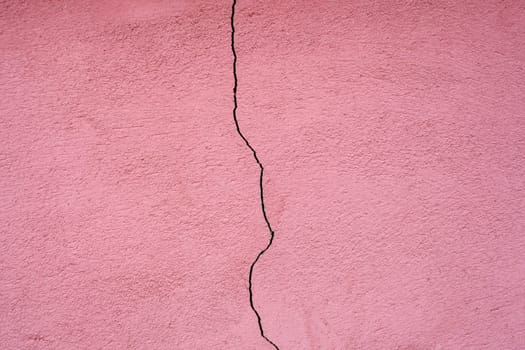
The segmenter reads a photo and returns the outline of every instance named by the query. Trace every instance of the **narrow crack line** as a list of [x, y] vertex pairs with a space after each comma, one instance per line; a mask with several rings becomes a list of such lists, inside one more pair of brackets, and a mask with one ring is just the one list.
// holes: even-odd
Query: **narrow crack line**
[[275, 234], [271, 226], [267, 216], [264, 201], [263, 183], [264, 167], [259, 159], [255, 150], [241, 131], [237, 117], [237, 110], [238, 106], [237, 99], [237, 91], [238, 81], [236, 68], [237, 62], [237, 57], [235, 49], [235, 28], [234, 23], [236, 0], [233, 0], [231, 15], [231, 47], [233, 55], [233, 74], [234, 78], [233, 97], [234, 102], [233, 117], [238, 134], [242, 138], [246, 145], [252, 152], [254, 158], [260, 169], [259, 186], [261, 207], [264, 219], [268, 228], [270, 235], [269, 242], [263, 250], [259, 252], [255, 259], [250, 266], [249, 275], [249, 287], [250, 305], [257, 318], [261, 336], [277, 350], [280, 350], [277, 345], [270, 340], [264, 333], [262, 325], [262, 320], [254, 305], [253, 298], [253, 285], [252, 281], [254, 268], [261, 257], [272, 245]]

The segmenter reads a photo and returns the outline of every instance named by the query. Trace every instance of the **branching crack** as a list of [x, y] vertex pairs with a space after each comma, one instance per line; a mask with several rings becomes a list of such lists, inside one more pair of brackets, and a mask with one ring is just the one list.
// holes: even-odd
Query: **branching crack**
[[254, 268], [261, 257], [271, 247], [275, 234], [268, 219], [265, 208], [263, 190], [263, 180], [264, 168], [256, 153], [255, 149], [250, 144], [247, 139], [240, 130], [239, 123], [237, 117], [237, 91], [238, 81], [236, 68], [237, 58], [234, 41], [235, 33], [234, 19], [235, 13], [236, 0], [233, 0], [231, 15], [231, 47], [233, 55], [233, 74], [234, 78], [233, 97], [234, 102], [233, 117], [238, 134], [243, 140], [248, 148], [252, 151], [254, 158], [260, 169], [260, 173], [259, 182], [261, 207], [264, 218], [270, 234], [270, 240], [264, 249], [260, 251], [250, 266], [249, 275], [249, 287], [250, 305], [257, 318], [261, 336], [277, 350], [279, 350], [278, 346], [271, 341], [264, 333], [261, 318], [253, 303], [253, 285], [252, 280]]

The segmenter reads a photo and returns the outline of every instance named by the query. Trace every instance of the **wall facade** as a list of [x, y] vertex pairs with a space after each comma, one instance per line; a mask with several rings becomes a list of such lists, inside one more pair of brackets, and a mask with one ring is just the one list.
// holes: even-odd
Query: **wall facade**
[[[281, 349], [517, 349], [525, 348], [525, 183], [525, 5], [519, 1], [238, 1], [235, 14], [239, 124], [264, 166], [264, 203], [276, 239], [254, 268], [252, 293], [266, 335]], [[6, 349], [273, 349], [260, 335], [255, 315], [249, 305], [248, 272], [253, 260], [268, 242], [269, 234], [261, 210], [258, 163], [234, 129], [230, 1], [109, 1], [14, 1], [1, 4], [0, 165], [0, 344]]]

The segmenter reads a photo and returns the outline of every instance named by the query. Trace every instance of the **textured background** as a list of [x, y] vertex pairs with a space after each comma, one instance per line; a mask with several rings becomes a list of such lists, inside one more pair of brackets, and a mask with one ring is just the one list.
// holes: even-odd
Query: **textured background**
[[[255, 269], [254, 296], [267, 336], [284, 349], [525, 349], [525, 3], [521, 1], [238, 1], [236, 19], [240, 125], [264, 164], [266, 208], [277, 238]], [[256, 318], [250, 308], [247, 277], [250, 264], [269, 239], [260, 209], [257, 165], [236, 132], [232, 117], [232, 57], [230, 43], [230, 1], [65, 1], [1, 1], [0, 18], [0, 344], [2, 349], [271, 349], [259, 335]]]

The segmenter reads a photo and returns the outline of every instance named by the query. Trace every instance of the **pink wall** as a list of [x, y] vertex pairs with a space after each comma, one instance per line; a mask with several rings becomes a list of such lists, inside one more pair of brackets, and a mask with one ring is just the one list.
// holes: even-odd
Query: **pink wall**
[[[253, 301], [262, 318], [265, 334], [282, 349], [525, 349], [525, 4], [521, 1], [238, 1], [235, 19], [240, 126], [264, 165], [265, 206], [276, 235], [274, 243], [254, 268]], [[232, 118], [232, 59], [230, 29], [231, 2], [150, 0], [52, 1], [3, 1], [0, 28], [0, 349], [273, 349], [260, 335], [256, 318], [249, 304], [248, 269], [269, 238], [259, 199], [259, 167], [237, 133]]]

